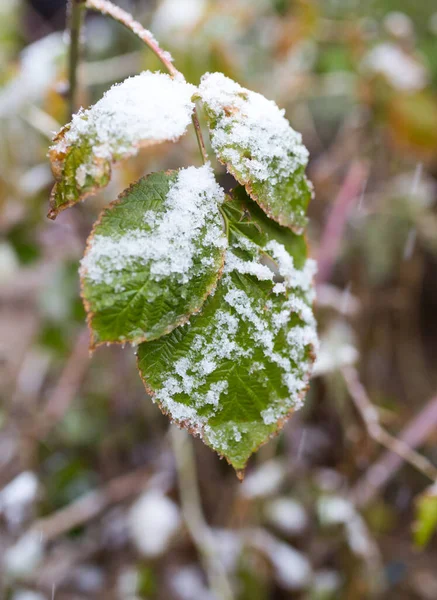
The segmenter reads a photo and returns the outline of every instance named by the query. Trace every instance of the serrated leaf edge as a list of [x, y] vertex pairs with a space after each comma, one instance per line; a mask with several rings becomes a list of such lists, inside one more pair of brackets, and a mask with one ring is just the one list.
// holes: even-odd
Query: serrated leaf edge
[[[130, 158], [136, 155], [138, 151], [145, 148], [162, 144], [171, 141], [178, 142], [185, 133], [174, 140], [145, 140], [132, 145], [132, 151], [126, 154], [119, 160], [102, 159], [103, 162], [108, 161], [109, 169], [109, 179], [107, 184], [103, 185], [97, 185], [79, 195], [77, 199], [69, 201], [59, 206], [55, 206], [55, 197], [58, 184], [63, 179], [63, 172], [56, 163], [62, 162], [57, 159], [52, 159], [50, 150], [48, 155], [50, 159], [52, 173], [55, 179], [55, 183], [51, 191], [49, 201], [49, 210], [47, 217], [52, 220], [55, 220], [59, 213], [72, 206], [84, 201], [86, 198], [95, 194], [99, 191], [105, 189], [109, 183], [112, 177], [113, 168], [118, 166]], [[54, 143], [60, 135], [66, 131], [69, 126], [65, 125], [53, 139]]]
[[[240, 481], [244, 480], [247, 464], [252, 455], [256, 453], [260, 448], [279, 435], [285, 425], [291, 417], [295, 410], [292, 406], [288, 413], [276, 422], [277, 427], [267, 438], [254, 448], [245, 463], [243, 468], [239, 469], [235, 468], [231, 461], [226, 455], [222, 454], [210, 445], [204, 435], [203, 427], [194, 428], [185, 420], [174, 419], [167, 409], [158, 401], [153, 400], [164, 416], [168, 417], [171, 423], [184, 430], [194, 437], [199, 437], [203, 443], [219, 456], [220, 459], [225, 459], [228, 464], [235, 470], [237, 476]], [[146, 392], [152, 399], [156, 396], [156, 392], [149, 385], [146, 379], [142, 374], [139, 364], [139, 359], [137, 354], [136, 361], [139, 374], [145, 388]], [[303, 400], [309, 389], [310, 384], [311, 370], [306, 373], [305, 386], [297, 396], [297, 400]], [[311, 367], [316, 359], [314, 348], [312, 346], [310, 353]]]
[[[271, 209], [260, 200], [258, 196], [253, 190], [252, 185], [249, 181], [245, 181], [243, 177], [239, 175], [237, 171], [233, 168], [232, 164], [226, 161], [216, 154], [217, 159], [219, 163], [226, 167], [227, 172], [232, 175], [237, 182], [244, 187], [247, 193], [258, 205], [262, 209], [266, 216], [280, 225], [289, 229], [297, 235], [301, 235], [304, 231], [304, 226], [298, 226], [292, 224], [280, 216], [276, 216], [272, 213]], [[305, 176], [305, 178], [311, 192], [311, 196], [310, 200], [314, 199], [314, 188], [312, 182]]]
[[[97, 341], [92, 325], [93, 318], [95, 314], [91, 309], [89, 303], [84, 294], [84, 286], [85, 282], [82, 272], [80, 274], [80, 294], [86, 313], [87, 326], [90, 332], [90, 340], [89, 349], [91, 354], [99, 347], [104, 345], [115, 344], [124, 345], [128, 343], [135, 345], [145, 342], [154, 340], [168, 334], [176, 328], [185, 324], [189, 321], [190, 317], [198, 313], [202, 308], [204, 303], [208, 297], [215, 289], [221, 277], [223, 272], [226, 253], [226, 249], [224, 249], [221, 256], [221, 264], [217, 272], [217, 277], [214, 283], [210, 287], [202, 298], [201, 303], [197, 309], [189, 313], [172, 325], [167, 327], [165, 331], [158, 336], [149, 337], [145, 336], [140, 336], [131, 340]], [[96, 228], [100, 225], [103, 218], [107, 212], [120, 203], [123, 198], [130, 193], [131, 189], [143, 180], [147, 180], [149, 177], [158, 172], [152, 172], [132, 183], [113, 201], [106, 206], [100, 213], [91, 230], [86, 242], [84, 257], [90, 249], [91, 243], [94, 238]], [[163, 172], [166, 175], [170, 175], [179, 171], [170, 169]]]
[[[244, 480], [247, 464], [252, 455], [256, 453], [260, 448], [278, 435], [291, 417], [295, 410], [292, 406], [288, 413], [282, 417], [276, 422], [277, 428], [251, 452], [242, 469], [237, 469], [227, 457], [219, 452], [209, 444], [204, 435], [202, 426], [195, 428], [185, 420], [174, 419], [167, 409], [158, 401], [153, 400], [163, 414], [168, 417], [171, 423], [186, 431], [194, 437], [199, 437], [205, 445], [218, 455], [220, 459], [224, 458], [229, 465], [235, 470], [237, 477], [241, 482]], [[312, 368], [316, 359], [316, 348], [311, 344], [309, 351], [310, 366], [304, 377], [304, 386], [301, 391], [297, 394], [297, 400], [303, 400], [309, 390]], [[157, 394], [148, 383], [146, 379], [143, 375], [139, 365], [138, 353], [136, 357], [137, 368], [147, 394], [153, 399]], [[234, 188], [227, 193], [227, 198], [233, 198]], [[303, 236], [308, 250], [308, 245], [306, 233], [304, 231]], [[224, 266], [223, 262], [222, 270], [216, 284], [219, 282]], [[225, 258], [227, 250], [223, 253]], [[310, 305], [314, 308], [314, 302]]]

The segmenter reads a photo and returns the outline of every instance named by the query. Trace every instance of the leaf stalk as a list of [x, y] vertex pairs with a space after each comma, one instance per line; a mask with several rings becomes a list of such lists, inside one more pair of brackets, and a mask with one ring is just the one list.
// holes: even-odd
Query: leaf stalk
[[[162, 49], [159, 44], [150, 31], [146, 29], [126, 11], [107, 0], [86, 0], [86, 6], [87, 8], [108, 16], [112, 18], [134, 33], [143, 43], [145, 43], [161, 62], [171, 76], [175, 78], [180, 77], [184, 78], [182, 73], [173, 65], [173, 59], [170, 53]], [[193, 113], [192, 120], [202, 160], [204, 164], [209, 161], [200, 125], [196, 108]]]

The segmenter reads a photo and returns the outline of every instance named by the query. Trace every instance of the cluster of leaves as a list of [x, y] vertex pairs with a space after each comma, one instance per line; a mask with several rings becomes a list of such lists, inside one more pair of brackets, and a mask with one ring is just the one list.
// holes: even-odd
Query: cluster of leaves
[[[280, 428], [292, 411], [299, 407], [305, 394], [317, 343], [312, 306], [314, 262], [307, 259], [307, 245], [302, 234], [311, 187], [304, 174], [308, 152], [277, 106], [220, 74], [205, 74], [198, 89], [180, 79], [146, 71], [110, 89], [96, 105], [80, 113], [56, 136], [49, 155], [56, 180], [51, 199], [50, 218], [110, 182], [111, 164], [136, 153], [138, 147], [181, 137], [192, 116], [195, 99], [202, 99], [213, 150], [240, 184], [227, 196], [216, 181], [211, 165], [154, 173], [134, 183], [103, 211], [90, 234], [81, 268], [82, 295], [91, 332], [91, 348], [104, 343], [130, 343], [138, 345], [138, 366], [147, 390], [174, 422], [196, 434], [241, 472], [251, 454]], [[140, 95], [147, 88], [147, 99]]]
[[[217, 537], [238, 600], [304, 596], [312, 599], [374, 598], [378, 572], [387, 574], [382, 598], [430, 598], [434, 583], [437, 515], [432, 487], [422, 494], [425, 480], [407, 465], [365, 499], [352, 488], [362, 489], [385, 452], [369, 439], [346, 394], [340, 368], [344, 360], [358, 360], [361, 379], [375, 405], [383, 407], [382, 421], [395, 435], [420, 415], [437, 384], [433, 359], [436, 341], [435, 298], [436, 265], [435, 150], [433, 121], [424, 104], [414, 104], [426, 95], [436, 106], [437, 63], [434, 3], [391, 0], [369, 3], [276, 0], [217, 3], [193, 0], [199, 11], [178, 10], [178, 0], [159, 0], [135, 5], [137, 18], [152, 27], [190, 83], [198, 83], [203, 72], [218, 71], [277, 100], [303, 135], [313, 158], [310, 172], [318, 194], [311, 211], [310, 239], [321, 240], [328, 215], [352, 162], [366, 160], [370, 167], [368, 182], [360, 187], [330, 286], [318, 286], [317, 312], [321, 351], [304, 410], [287, 426], [287, 433], [253, 457], [243, 486], [199, 440], [194, 440], [203, 507]], [[194, 139], [187, 135], [177, 144], [151, 147], [112, 171], [112, 184], [95, 199], [53, 223], [40, 218], [52, 178], [45, 158], [48, 134], [57, 128], [44, 114], [63, 124], [66, 103], [59, 93], [65, 78], [65, 38], [58, 32], [28, 45], [19, 60], [19, 48], [59, 22], [59, 16], [44, 27], [26, 2], [5, 0], [0, 5], [0, 117], [1, 293], [1, 440], [4, 483], [20, 472], [32, 470], [40, 482], [37, 498], [20, 526], [1, 515], [0, 542], [2, 549], [0, 595], [16, 600], [25, 593], [50, 597], [56, 579], [57, 596], [110, 597], [116, 586], [122, 598], [133, 597], [133, 578], [137, 577], [137, 597], [179, 599], [190, 592], [193, 599], [211, 596], [190, 538], [180, 529], [158, 559], [146, 557], [136, 549], [134, 533], [153, 540], [156, 532], [132, 521], [133, 532], [123, 534], [124, 544], [107, 542], [124, 529], [130, 502], [146, 485], [135, 470], [139, 465], [152, 475], [151, 484], [167, 484], [170, 498], [177, 498], [175, 473], [169, 467], [167, 421], [145, 395], [131, 352], [116, 346], [100, 349], [89, 363], [86, 332], [82, 335], [84, 312], [77, 290], [77, 262], [97, 206], [99, 211], [131, 183], [147, 172], [196, 163]], [[93, 105], [112, 84], [145, 68], [157, 70], [159, 61], [134, 36], [109, 20], [97, 17], [87, 21], [83, 101]], [[408, 40], [391, 40], [408, 55], [424, 60], [428, 80], [420, 92], [395, 89], [390, 82], [361, 69], [362, 58], [375, 46], [387, 41], [388, 10], [402, 11], [414, 26]], [[126, 491], [125, 474], [137, 486], [125, 503], [118, 497], [102, 515], [78, 527], [73, 523], [44, 549], [40, 561], [24, 579], [11, 578], [8, 559], [12, 549], [22, 570], [29, 555], [21, 537], [32, 527], [40, 533], [39, 516], [53, 517], [54, 523], [103, 492], [120, 478]], [[337, 505], [338, 524], [325, 522], [328, 505], [323, 500], [323, 523], [317, 518], [319, 498], [353, 492], [375, 551], [356, 541], [357, 521]], [[245, 549], [238, 558], [229, 548], [253, 526], [274, 535], [281, 545]], [[299, 549], [314, 569], [296, 591], [296, 566], [286, 548]], [[300, 502], [306, 515], [293, 532], [293, 508], [284, 511], [285, 500]], [[285, 477], [279, 488], [272, 489], [272, 464], [267, 458], [273, 456]], [[66, 411], [47, 434], [55, 396]], [[435, 459], [432, 434], [419, 448], [430, 460]], [[417, 501], [415, 540], [419, 550], [411, 544], [411, 517], [414, 497]], [[284, 581], [274, 559], [284, 557]], [[257, 482], [257, 496], [248, 498], [247, 491]], [[417, 125], [426, 135], [422, 144], [415, 133]], [[200, 588], [189, 586], [195, 572]], [[66, 388], [64, 371], [74, 375]], [[22, 508], [14, 499], [14, 515]]]

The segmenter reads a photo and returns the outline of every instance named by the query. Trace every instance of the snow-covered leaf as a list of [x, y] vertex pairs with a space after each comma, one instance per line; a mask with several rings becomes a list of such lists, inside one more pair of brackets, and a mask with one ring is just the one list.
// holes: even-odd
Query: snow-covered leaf
[[312, 194], [312, 188], [304, 173], [308, 158], [308, 151], [302, 143], [301, 135], [292, 129], [284, 114], [273, 101], [268, 100], [262, 95], [246, 89], [220, 73], [204, 74], [199, 89], [199, 95], [204, 104], [207, 120], [211, 135], [211, 144], [219, 159], [266, 213], [270, 217], [282, 225], [290, 227], [297, 233], [301, 233], [307, 222], [305, 214], [307, 206]]
[[105, 342], [139, 342], [160, 337], [186, 321], [190, 315], [199, 310], [207, 296], [215, 286], [223, 265], [225, 248], [227, 243], [219, 208], [224, 199], [224, 192], [217, 183], [209, 165], [199, 168], [191, 167], [177, 171], [153, 173], [132, 185], [118, 199], [102, 212], [88, 240], [86, 252], [81, 264], [82, 294], [92, 335], [92, 347]]
[[206, 301], [200, 314], [191, 317], [189, 326], [182, 326], [160, 339], [138, 346], [138, 366], [146, 387], [160, 406], [176, 423], [201, 436], [205, 443], [222, 455], [238, 470], [244, 469], [249, 456], [272, 435], [276, 433], [294, 410], [300, 407], [307, 387], [317, 341], [314, 318], [311, 307], [314, 261], [306, 259], [306, 240], [271, 221], [246, 194], [240, 186], [233, 194], [233, 200], [223, 204], [230, 247], [226, 253], [224, 273], [214, 293]]
[[122, 83], [114, 86], [104, 94], [103, 98], [87, 110], [81, 110], [73, 117], [72, 121], [61, 129], [55, 137], [49, 152], [52, 169], [56, 182], [51, 194], [49, 218], [54, 218], [62, 210], [74, 204], [107, 185], [111, 176], [111, 165], [137, 153], [140, 147], [168, 141], [175, 141], [184, 134], [191, 120], [194, 104], [191, 99], [196, 88], [181, 79], [173, 79], [168, 75], [146, 71], [138, 75], [127, 79]]

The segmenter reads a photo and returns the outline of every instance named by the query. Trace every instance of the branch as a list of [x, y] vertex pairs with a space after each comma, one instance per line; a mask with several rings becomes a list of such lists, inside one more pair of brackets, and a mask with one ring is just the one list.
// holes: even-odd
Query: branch
[[[399, 470], [403, 463], [402, 458], [397, 454], [391, 451], [387, 451], [372, 465], [368, 469], [361, 479], [357, 482], [352, 490], [351, 495], [355, 503], [359, 506], [364, 506], [374, 498], [379, 489], [385, 486], [388, 482]], [[411, 448], [419, 447], [428, 438], [431, 433], [435, 432], [437, 425], [437, 396], [434, 396], [420, 412], [416, 418], [400, 433], [399, 438], [401, 440]]]
[[[183, 77], [183, 75], [173, 64], [173, 59], [170, 53], [162, 49], [159, 44], [150, 31], [146, 29], [126, 11], [115, 5], [108, 0], [86, 0], [86, 7], [90, 9], [111, 17], [131, 31], [149, 47], [162, 63], [172, 77]], [[202, 159], [204, 163], [208, 162], [208, 158], [202, 133], [199, 122], [196, 108], [194, 108], [192, 120]]]
[[143, 27], [139, 22], [135, 21], [131, 15], [126, 11], [115, 5], [108, 0], [86, 0], [86, 8], [94, 10], [104, 15], [109, 16], [124, 26], [131, 31], [145, 43], [159, 59], [170, 74], [174, 77], [179, 75], [179, 71], [172, 65], [173, 59], [170, 53], [161, 49], [157, 41], [151, 32]]
[[71, 403], [89, 366], [90, 359], [89, 354], [89, 334], [87, 329], [82, 329], [78, 335], [72, 351], [62, 372], [60, 377], [45, 406], [42, 410], [42, 417], [38, 422], [36, 428], [36, 434], [39, 439], [43, 439], [54, 426], [63, 418]]
[[318, 250], [318, 272], [316, 278], [317, 284], [325, 283], [330, 277], [338, 255], [344, 231], [352, 204], [357, 198], [362, 190], [365, 181], [368, 175], [368, 165], [360, 161], [356, 161], [351, 166], [333, 205], [326, 224]]
[[[419, 443], [418, 439], [412, 440], [411, 432], [408, 436], [406, 431], [402, 433], [400, 439], [393, 436], [381, 427], [377, 411], [371, 402], [363, 386], [359, 380], [358, 373], [354, 367], [344, 367], [342, 371], [348, 390], [355, 405], [362, 417], [366, 425], [369, 436], [398, 456], [398, 461], [394, 461], [396, 471], [404, 460], [434, 482], [437, 481], [437, 468], [425, 457], [417, 452], [412, 448], [413, 442]], [[387, 455], [371, 468], [374, 474], [385, 474], [378, 487], [388, 479], [387, 460]], [[437, 420], [437, 398], [432, 401], [434, 416], [432, 423], [433, 429]], [[363, 500], [354, 492], [359, 504], [363, 504]], [[368, 482], [373, 481], [368, 472], [366, 478]], [[422, 435], [421, 441], [427, 436]]]
[[76, 98], [77, 92], [78, 72], [78, 68], [80, 57], [81, 35], [81, 29], [84, 15], [83, 6], [83, 0], [69, 0], [68, 5], [68, 28], [70, 37], [69, 52], [69, 84], [68, 99], [69, 119], [76, 112], [77, 106], [77, 102]]
[[232, 590], [222, 563], [215, 548], [214, 537], [203, 516], [199, 491], [197, 483], [196, 468], [192, 442], [189, 438], [187, 433], [171, 424], [170, 431], [178, 476], [182, 513], [191, 537], [198, 550], [201, 557], [212, 588], [220, 600], [232, 600]]
[[150, 467], [142, 467], [133, 472], [117, 477], [110, 481], [100, 489], [88, 493], [53, 514], [38, 520], [32, 525], [32, 529], [41, 534], [45, 541], [50, 541], [97, 517], [110, 506], [124, 501], [135, 496], [142, 491], [151, 477]]

